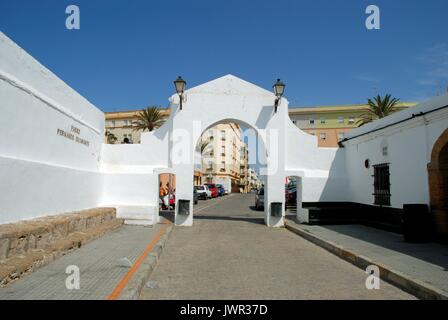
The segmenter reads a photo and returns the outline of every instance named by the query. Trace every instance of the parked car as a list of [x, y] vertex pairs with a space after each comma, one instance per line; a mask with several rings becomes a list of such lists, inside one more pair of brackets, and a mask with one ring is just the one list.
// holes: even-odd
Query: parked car
[[219, 184], [216, 184], [216, 186], [218, 189], [218, 196], [224, 196], [225, 194], [225, 190], [223, 186], [224, 185]]
[[218, 197], [218, 189], [215, 184], [204, 184], [207, 186], [211, 193], [211, 197], [214, 198]]
[[196, 191], [197, 189], [198, 194], [198, 198], [201, 199], [206, 200], [212, 197], [211, 192], [206, 185], [197, 185], [199, 186], [195, 186]]
[[262, 188], [256, 193], [255, 198], [255, 208], [256, 210], [260, 210], [264, 208], [264, 188]]
[[198, 197], [199, 195], [195, 187], [193, 187], [193, 198], [194, 204], [197, 204], [198, 202]]
[[170, 206], [169, 210], [175, 210], [175, 202], [176, 202], [175, 198], [175, 194], [173, 193], [169, 195], [169, 206]]
[[219, 185], [223, 186], [224, 190], [225, 190], [224, 195], [230, 194], [231, 192], [231, 179], [228, 177], [216, 177], [215, 183], [218, 185]]

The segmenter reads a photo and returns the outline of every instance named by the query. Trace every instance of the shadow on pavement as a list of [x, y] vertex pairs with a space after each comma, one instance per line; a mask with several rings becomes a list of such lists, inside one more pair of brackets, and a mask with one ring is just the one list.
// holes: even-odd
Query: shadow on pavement
[[235, 221], [244, 221], [256, 224], [259, 224], [264, 225], [264, 219], [263, 217], [259, 218], [246, 217], [242, 216], [221, 216], [201, 215], [195, 215], [194, 219], [203, 220], [214, 220]]
[[321, 226], [324, 228], [360, 240], [367, 242], [398, 252], [405, 254], [430, 263], [438, 265], [448, 271], [448, 246], [436, 243], [409, 243], [405, 242], [402, 235], [359, 225], [331, 225], [329, 226]]
[[[420, 260], [434, 264], [448, 270], [448, 246], [446, 245], [435, 243], [410, 243], [404, 242], [403, 235], [367, 226], [355, 224], [345, 224], [343, 225], [319, 225], [320, 228], [324, 229], [343, 235], [368, 243], [407, 255], [412, 256]], [[287, 216], [286, 218], [297, 223], [295, 217]], [[331, 241], [335, 241], [335, 239], [327, 239]]]
[[174, 223], [174, 215], [175, 215], [174, 211], [159, 211], [159, 215], [164, 218], [168, 220], [172, 223]]

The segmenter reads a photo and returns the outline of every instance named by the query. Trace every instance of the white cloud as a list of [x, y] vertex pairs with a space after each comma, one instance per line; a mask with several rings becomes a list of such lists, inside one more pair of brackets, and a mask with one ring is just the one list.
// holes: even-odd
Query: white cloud
[[417, 59], [426, 66], [426, 70], [424, 73], [422, 78], [417, 80], [417, 84], [418, 83], [422, 85], [433, 86], [448, 86], [448, 43], [439, 43], [429, 48]]

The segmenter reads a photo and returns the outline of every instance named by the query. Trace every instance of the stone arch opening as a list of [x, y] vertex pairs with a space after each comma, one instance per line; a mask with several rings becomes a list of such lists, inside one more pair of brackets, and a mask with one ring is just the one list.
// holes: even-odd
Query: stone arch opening
[[[219, 176], [219, 170], [223, 169], [223, 171], [228, 172], [227, 164], [234, 167], [233, 171], [240, 172], [242, 163], [241, 154], [241, 150], [233, 149], [237, 151], [236, 154], [229, 154], [228, 145], [235, 143], [229, 140], [236, 137], [225, 130], [239, 130], [239, 134], [237, 138], [240, 139], [240, 143], [244, 148], [244, 153], [251, 146], [255, 146], [256, 153], [251, 155], [247, 164], [252, 165], [258, 164], [262, 166], [266, 166], [266, 161], [268, 153], [265, 143], [258, 129], [245, 121], [233, 118], [223, 118], [201, 127], [199, 136], [192, 139], [193, 150], [200, 153], [201, 158], [208, 155], [210, 151], [214, 153], [213, 159], [214, 163], [210, 167], [211, 170], [215, 170], [216, 176]], [[224, 188], [228, 188], [230, 193], [247, 192], [238, 181], [230, 181], [230, 185]], [[207, 156], [201, 165], [205, 165], [206, 172], [202, 178], [203, 184], [208, 183], [212, 183], [216, 184], [218, 180], [211, 180], [207, 175]], [[194, 183], [194, 173], [196, 169], [197, 161], [195, 159], [195, 166], [191, 168], [192, 172], [193, 181]], [[210, 134], [207, 133], [213, 129], [212, 141], [210, 142]], [[194, 215], [194, 208], [193, 206], [190, 215]], [[204, 147], [204, 142], [209, 142], [210, 144]], [[179, 221], [183, 218], [176, 215]], [[217, 152], [218, 157], [214, 157]], [[249, 135], [246, 131], [250, 131]], [[178, 220], [176, 224], [180, 224]], [[229, 125], [227, 128], [225, 125]]]
[[428, 170], [429, 190], [431, 210], [433, 218], [434, 227], [438, 240], [444, 242], [448, 242], [448, 129], [446, 129], [438, 139], [434, 145], [431, 155], [431, 161], [428, 165]]
[[[240, 156], [244, 156], [248, 158], [247, 165], [260, 166], [264, 169], [266, 165], [267, 153], [266, 146], [257, 129], [244, 121], [231, 118], [227, 118], [215, 122], [202, 129], [202, 132], [194, 145], [196, 152], [199, 152], [203, 160], [202, 165], [207, 167], [211, 160], [215, 161], [212, 168], [227, 172], [226, 167], [222, 167], [228, 165], [230, 159], [230, 166], [234, 161], [234, 165], [240, 165], [239, 169], [235, 167], [232, 171], [241, 171], [241, 164], [243, 160]], [[245, 150], [236, 150], [237, 154], [229, 153], [229, 148], [234, 142]], [[217, 183], [212, 180], [210, 175], [204, 175], [202, 180], [206, 183]], [[237, 184], [232, 186], [230, 192], [238, 192], [241, 185]], [[233, 134], [231, 130], [239, 130], [238, 134]], [[236, 138], [241, 142], [228, 140], [234, 138]], [[249, 149], [256, 152], [248, 155]], [[243, 190], [244, 194], [248, 190]], [[246, 156], [243, 152], [247, 152]], [[213, 134], [209, 131], [214, 131]]]

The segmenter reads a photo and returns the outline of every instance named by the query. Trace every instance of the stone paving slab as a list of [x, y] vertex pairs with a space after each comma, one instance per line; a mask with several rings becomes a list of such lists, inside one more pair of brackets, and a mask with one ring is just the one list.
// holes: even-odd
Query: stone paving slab
[[[155, 225], [151, 227], [137, 226], [123, 226], [116, 230], [55, 261], [5, 288], [0, 288], [0, 300], [14, 299], [21, 300], [51, 300], [55, 299], [60, 300], [80, 299], [85, 300], [99, 300], [106, 299], [113, 291], [123, 276], [128, 272], [129, 268], [120, 266], [117, 260], [126, 257], [133, 263], [145, 249], [160, 229], [162, 225]], [[65, 285], [66, 278], [70, 275], [65, 273], [66, 267], [73, 264], [80, 268], [80, 290], [68, 290]]]
[[333, 225], [329, 226], [307, 225], [297, 224], [293, 218], [289, 218], [288, 224], [312, 234], [322, 239], [340, 246], [360, 256], [363, 256], [375, 262], [405, 275], [410, 279], [415, 279], [420, 282], [425, 283], [440, 290], [444, 295], [448, 296], [448, 246], [435, 243], [405, 243], [402, 235], [369, 227], [360, 225]]

